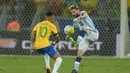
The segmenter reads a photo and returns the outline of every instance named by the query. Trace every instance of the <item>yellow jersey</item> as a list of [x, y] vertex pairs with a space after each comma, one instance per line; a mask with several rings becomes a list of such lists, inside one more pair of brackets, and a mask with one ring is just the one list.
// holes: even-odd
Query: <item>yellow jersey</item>
[[33, 31], [36, 31], [36, 36], [34, 45], [36, 49], [40, 49], [51, 45], [50, 41], [49, 40], [50, 36], [53, 34], [57, 34], [58, 31], [57, 30], [56, 26], [50, 22], [46, 20], [46, 21], [41, 22], [36, 25], [33, 29]]

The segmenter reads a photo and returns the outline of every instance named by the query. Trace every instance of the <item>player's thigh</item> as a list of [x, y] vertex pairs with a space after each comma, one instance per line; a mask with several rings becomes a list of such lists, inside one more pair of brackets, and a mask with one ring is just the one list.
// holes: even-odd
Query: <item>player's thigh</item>
[[89, 39], [92, 41], [96, 41], [98, 39], [99, 35], [99, 34], [98, 30], [94, 30], [96, 31], [89, 31], [88, 35], [89, 33]]
[[84, 37], [82, 41], [80, 43], [78, 49], [78, 54], [82, 56], [89, 47], [89, 41]]
[[41, 48], [41, 49], [36, 50], [37, 52], [43, 55], [45, 55], [45, 51]]
[[51, 46], [48, 48], [49, 50], [47, 53], [51, 58], [56, 59], [59, 57], [60, 57], [60, 56], [59, 52], [55, 49], [53, 48], [55, 47]]
[[56, 52], [56, 53], [52, 58], [55, 60], [60, 57], [61, 57], [59, 53], [60, 52]]

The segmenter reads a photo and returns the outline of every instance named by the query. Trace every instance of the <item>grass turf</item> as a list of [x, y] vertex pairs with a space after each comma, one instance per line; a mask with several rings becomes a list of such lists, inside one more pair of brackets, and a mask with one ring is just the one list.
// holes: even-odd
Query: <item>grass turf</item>
[[[24, 56], [0, 56], [0, 73], [46, 73], [45, 70], [45, 65], [43, 57], [39, 56], [41, 57], [35, 56], [36, 57]], [[112, 58], [83, 58], [82, 63], [79, 69], [79, 72], [77, 73], [130, 73], [130, 59], [120, 59], [116, 58], [118, 59]], [[63, 61], [61, 66], [59, 70], [59, 73], [71, 73], [71, 71], [72, 71], [75, 58], [71, 58], [63, 57]], [[55, 61], [51, 60], [51, 67], [53, 67], [54, 62]]]

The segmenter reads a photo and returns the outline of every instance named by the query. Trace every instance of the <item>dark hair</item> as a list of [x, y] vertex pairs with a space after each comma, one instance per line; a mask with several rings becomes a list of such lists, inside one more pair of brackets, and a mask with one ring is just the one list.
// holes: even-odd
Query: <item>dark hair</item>
[[69, 10], [75, 9], [79, 9], [79, 6], [77, 5], [71, 5], [69, 8]]
[[47, 11], [46, 16], [52, 16], [54, 14], [52, 12], [48, 12]]

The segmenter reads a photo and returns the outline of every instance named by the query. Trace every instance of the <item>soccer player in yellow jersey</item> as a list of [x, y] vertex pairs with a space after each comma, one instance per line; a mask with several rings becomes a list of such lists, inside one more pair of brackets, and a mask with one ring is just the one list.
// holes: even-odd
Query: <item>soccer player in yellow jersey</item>
[[[31, 53], [35, 50], [41, 54], [45, 55], [45, 53], [47, 54], [56, 61], [54, 65], [54, 67], [52, 71], [52, 73], [57, 73], [58, 70], [61, 64], [62, 60], [61, 56], [60, 55], [56, 49], [54, 49], [53, 45], [54, 45], [59, 41], [59, 37], [58, 32], [56, 26], [52, 23], [50, 23], [54, 21], [54, 16], [52, 12], [48, 12], [46, 15], [45, 19], [47, 20], [41, 22], [36, 25], [35, 26], [33, 29], [31, 34], [32, 46], [30, 49], [30, 53]], [[49, 40], [49, 39], [52, 34], [56, 35], [55, 36], [55, 40], [53, 43], [52, 41], [52, 45]], [[50, 70], [50, 68], [47, 68], [47, 73], [51, 73]]]

